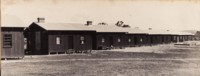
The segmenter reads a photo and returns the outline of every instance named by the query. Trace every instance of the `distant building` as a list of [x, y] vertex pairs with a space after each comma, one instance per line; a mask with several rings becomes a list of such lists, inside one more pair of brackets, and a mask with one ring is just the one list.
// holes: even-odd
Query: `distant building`
[[195, 39], [198, 40], [200, 40], [200, 31], [196, 31], [195, 35]]

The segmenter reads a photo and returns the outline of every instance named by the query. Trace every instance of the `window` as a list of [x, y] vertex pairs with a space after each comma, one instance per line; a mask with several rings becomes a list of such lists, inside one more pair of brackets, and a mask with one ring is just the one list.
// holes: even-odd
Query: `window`
[[56, 44], [59, 45], [61, 44], [61, 37], [56, 37]]
[[105, 42], [105, 38], [102, 38], [101, 42], [104, 43]]
[[128, 42], [131, 42], [131, 38], [130, 39], [129, 37]]
[[119, 38], [116, 40], [119, 42], [121, 42], [121, 39]]
[[144, 39], [140, 38], [140, 42], [143, 42], [143, 40]]
[[3, 47], [11, 48], [12, 46], [12, 34], [4, 34], [3, 37]]
[[27, 38], [24, 38], [24, 49], [27, 49]]
[[85, 44], [85, 38], [86, 37], [82, 36], [80, 38], [80, 44]]

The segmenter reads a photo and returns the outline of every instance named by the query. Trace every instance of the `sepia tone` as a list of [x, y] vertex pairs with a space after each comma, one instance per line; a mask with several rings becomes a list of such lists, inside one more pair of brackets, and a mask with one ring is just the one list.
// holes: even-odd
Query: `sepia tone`
[[152, 1], [146, 0], [1, 0], [1, 42], [1, 76], [199, 76], [200, 66], [200, 22], [200, 1], [196, 0], [150, 0]]

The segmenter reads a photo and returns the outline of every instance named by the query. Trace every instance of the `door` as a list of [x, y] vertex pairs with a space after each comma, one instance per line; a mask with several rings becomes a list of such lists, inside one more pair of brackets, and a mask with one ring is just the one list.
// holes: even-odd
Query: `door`
[[135, 41], [134, 45], [137, 45], [138, 44], [138, 40], [136, 36], [134, 36], [134, 43]]
[[74, 49], [73, 36], [68, 36], [68, 49]]
[[36, 38], [35, 42], [37, 43], [35, 43], [36, 49], [36, 51], [40, 51], [41, 49], [41, 36], [40, 32], [36, 32], [35, 36], [36, 36], [35, 40]]
[[153, 44], [153, 36], [150, 36], [150, 44]]
[[162, 38], [162, 43], [165, 43], [165, 36], [161, 36]]
[[113, 46], [113, 37], [111, 36], [109, 37], [110, 45], [108, 46]]

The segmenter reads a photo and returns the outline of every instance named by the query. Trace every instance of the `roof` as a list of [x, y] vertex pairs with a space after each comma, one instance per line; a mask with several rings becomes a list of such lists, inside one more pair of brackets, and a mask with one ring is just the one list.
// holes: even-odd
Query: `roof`
[[120, 27], [113, 25], [91, 25], [87, 26], [94, 30], [96, 30], [96, 32], [108, 32], [109, 33], [114, 32], [119, 33], [123, 33], [127, 32], [127, 31]]
[[148, 32], [144, 30], [133, 28], [135, 29], [131, 28], [123, 28], [126, 32], [127, 30], [129, 34], [148, 34]]
[[53, 31], [54, 30], [69, 31], [94, 31], [104, 33], [123, 33], [138, 34], [143, 34], [158, 35], [194, 35], [191, 33], [183, 32], [173, 31], [169, 30], [171, 31], [163, 30], [145, 30], [129, 28], [124, 28], [113, 25], [88, 25], [88, 26], [84, 24], [67, 23], [66, 23], [34, 23], [36, 24], [45, 29], [45, 30], [49, 30]]
[[17, 16], [13, 15], [4, 14], [4, 16], [3, 14], [1, 20], [2, 18], [2, 22], [1, 27], [28, 27], [26, 26], [25, 25], [22, 21], [23, 20], [20, 20]]
[[[160, 35], [160, 34], [166, 35], [166, 34], [168, 35], [168, 34], [173, 34], [171, 31], [166, 31], [166, 30], [147, 30], [147, 31], [149, 34], [159, 34]], [[174, 33], [174, 34], [176, 34]]]
[[180, 32], [185, 32], [195, 34], [199, 31], [197, 30], [184, 30]]
[[193, 35], [195, 34], [185, 32], [175, 31], [173, 31], [169, 30], [171, 31], [163, 30], [148, 30], [148, 32], [150, 35], [153, 34], [166, 35]]
[[179, 35], [195, 35], [195, 34], [187, 32], [180, 32]]
[[51, 30], [51, 31], [55, 30], [59, 30], [66, 31], [66, 30], [71, 31], [75, 31], [73, 30], [80, 31], [96, 31], [92, 29], [83, 24], [79, 24], [69, 23], [34, 23], [45, 29], [46, 30]]

